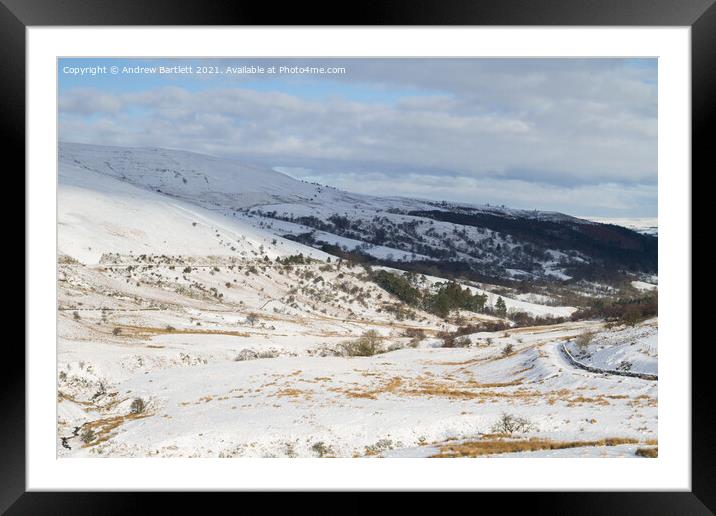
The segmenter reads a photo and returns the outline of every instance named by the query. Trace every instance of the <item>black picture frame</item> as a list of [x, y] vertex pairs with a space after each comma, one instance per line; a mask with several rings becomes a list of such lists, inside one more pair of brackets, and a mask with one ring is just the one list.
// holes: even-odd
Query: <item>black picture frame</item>
[[[716, 7], [713, 0], [401, 0], [377, 3], [367, 2], [352, 10], [337, 2], [331, 7], [319, 4], [287, 3], [279, 8], [267, 2], [169, 0], [0, 0], [0, 70], [2, 74], [0, 104], [6, 156], [15, 156], [16, 170], [25, 170], [25, 28], [31, 26], [148, 25], [422, 25], [681, 26], [691, 27], [692, 57], [692, 170], [703, 169], [713, 162], [710, 136], [716, 124], [714, 95], [716, 91]], [[688, 492], [647, 492], [525, 493], [509, 495], [514, 503], [529, 506], [531, 512], [555, 514], [690, 514], [712, 514], [716, 509], [716, 453], [713, 436], [714, 421], [706, 346], [692, 346], [692, 490]], [[186, 495], [156, 494], [51, 492], [26, 492], [25, 475], [25, 353], [18, 339], [6, 341], [0, 404], [4, 420], [0, 428], [0, 510], [12, 514], [124, 514], [150, 508], [147, 497], [161, 496], [164, 510], [176, 505], [190, 510]], [[25, 269], [26, 279], [33, 271]], [[481, 497], [501, 495], [485, 493]]]

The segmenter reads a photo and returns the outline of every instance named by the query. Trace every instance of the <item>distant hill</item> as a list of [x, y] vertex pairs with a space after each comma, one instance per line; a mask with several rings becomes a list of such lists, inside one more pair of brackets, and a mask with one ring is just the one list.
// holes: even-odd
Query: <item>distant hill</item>
[[[131, 209], [101, 215], [106, 219], [103, 226], [96, 220], [71, 220], [72, 214], [60, 214], [60, 223], [77, 225], [78, 240], [97, 241], [92, 231], [120, 234], [125, 239], [139, 238], [144, 230], [148, 246], [161, 247], [159, 239], [177, 242], [187, 238], [188, 222], [175, 226], [169, 222], [174, 216], [194, 220], [200, 213], [212, 221], [210, 225], [227, 224], [237, 239], [247, 234], [257, 247], [278, 238], [294, 251], [316, 249], [332, 254], [423, 272], [499, 282], [530, 281], [572, 281], [582, 279], [617, 279], [626, 272], [655, 274], [657, 270], [657, 238], [616, 224], [605, 224], [556, 213], [390, 197], [360, 195], [295, 179], [271, 169], [184, 151], [152, 148], [127, 148], [61, 143], [59, 151], [60, 186], [68, 193], [97, 186], [100, 177], [112, 178], [111, 188], [104, 184], [101, 195], [114, 197], [113, 202], [122, 203], [129, 197], [142, 197], [141, 191], [153, 193], [141, 202], [144, 211], [135, 216], [152, 218], [144, 221], [133, 217]], [[221, 252], [248, 252], [245, 248], [222, 241]], [[173, 211], [156, 214], [153, 203], [162, 203]], [[164, 220], [153, 237], [146, 232], [160, 220]], [[202, 241], [186, 240], [186, 246], [203, 246]], [[107, 224], [115, 226], [110, 232]]]

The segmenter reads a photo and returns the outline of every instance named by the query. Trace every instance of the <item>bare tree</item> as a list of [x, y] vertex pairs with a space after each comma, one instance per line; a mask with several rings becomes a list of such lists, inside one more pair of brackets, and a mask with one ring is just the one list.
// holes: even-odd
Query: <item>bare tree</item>
[[530, 421], [524, 418], [518, 417], [507, 413], [503, 413], [498, 421], [493, 425], [492, 432], [507, 434], [511, 435], [516, 432], [527, 432], [534, 429], [534, 427]]

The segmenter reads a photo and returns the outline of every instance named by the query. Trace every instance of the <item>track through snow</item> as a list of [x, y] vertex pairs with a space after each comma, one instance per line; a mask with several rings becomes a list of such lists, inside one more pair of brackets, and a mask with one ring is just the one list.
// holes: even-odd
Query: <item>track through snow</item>
[[[126, 416], [129, 404], [134, 396], [147, 400], [149, 416], [138, 420], [127, 419], [112, 427], [101, 443], [85, 445], [71, 438], [72, 451], [58, 445], [58, 454], [77, 456], [375, 456], [394, 450], [492, 434], [492, 427], [504, 412], [529, 419], [534, 428], [524, 436], [566, 440], [588, 440], [621, 437], [643, 440], [656, 437], [656, 382], [596, 374], [572, 367], [559, 352], [559, 342], [584, 330], [582, 323], [541, 329], [540, 333], [508, 332], [488, 344], [477, 334], [475, 347], [465, 349], [409, 348], [369, 357], [312, 356], [308, 354], [236, 362], [197, 352], [209, 342], [154, 336], [143, 350], [117, 348], [103, 360], [136, 368], [94, 401], [80, 407], [67, 396], [59, 405], [64, 428], [92, 425]], [[107, 367], [90, 352], [82, 351], [97, 373]], [[512, 342], [516, 352], [504, 358], [502, 348]], [[187, 363], [172, 363], [180, 349]]]

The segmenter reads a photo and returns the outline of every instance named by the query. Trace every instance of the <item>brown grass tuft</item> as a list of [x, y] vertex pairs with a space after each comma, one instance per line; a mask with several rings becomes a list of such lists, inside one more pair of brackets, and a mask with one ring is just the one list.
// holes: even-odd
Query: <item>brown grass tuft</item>
[[637, 448], [634, 454], [640, 457], [651, 458], [658, 458], [658, 447], [650, 447], [648, 448]]
[[309, 400], [313, 394], [309, 392], [293, 388], [287, 388], [285, 389], [279, 390], [276, 394], [277, 397], [290, 397], [294, 398], [303, 397]]
[[614, 446], [620, 444], [634, 444], [640, 442], [636, 439], [624, 438], [609, 438], [593, 441], [557, 441], [546, 439], [533, 438], [524, 440], [505, 440], [501, 439], [474, 441], [444, 445], [439, 448], [439, 453], [431, 457], [440, 458], [473, 457], [520, 452], [529, 452], [543, 450], [552, 450], [592, 446]]
[[402, 384], [402, 379], [398, 377], [394, 377], [377, 388], [361, 391], [330, 389], [346, 394], [348, 397], [357, 398], [377, 399], [378, 394], [387, 393], [394, 393]]
[[120, 330], [118, 334], [126, 336], [129, 335], [137, 337], [147, 337], [160, 334], [198, 334], [221, 335], [244, 337], [251, 337], [250, 333], [235, 331], [224, 330], [196, 329], [191, 328], [187, 329], [178, 329], [171, 327], [153, 327], [145, 326], [123, 325], [116, 328]]
[[108, 440], [114, 436], [113, 430], [114, 430], [127, 421], [145, 418], [154, 415], [147, 413], [131, 413], [124, 416], [115, 416], [96, 420], [85, 423], [82, 427], [82, 432], [91, 432], [92, 440], [82, 445], [85, 447], [94, 446]]

